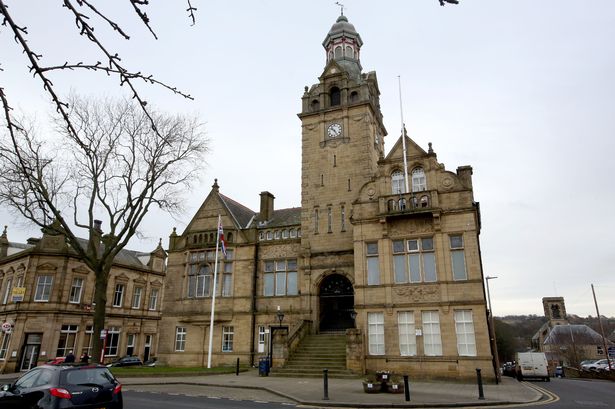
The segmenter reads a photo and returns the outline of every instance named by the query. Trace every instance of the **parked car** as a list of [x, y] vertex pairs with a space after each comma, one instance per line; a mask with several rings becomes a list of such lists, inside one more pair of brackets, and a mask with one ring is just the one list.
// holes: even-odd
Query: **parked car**
[[143, 363], [138, 356], [125, 356], [107, 365], [107, 367], [114, 367], [135, 366], [139, 366], [143, 365]]
[[58, 365], [63, 363], [65, 359], [65, 357], [57, 357], [52, 359], [51, 359], [47, 361], [47, 364], [50, 365]]
[[[589, 364], [582, 365], [583, 370], [600, 372], [601, 371], [608, 371], [609, 367], [607, 359], [601, 359]], [[611, 359], [611, 368], [615, 370], [615, 361]]]
[[42, 409], [69, 408], [92, 409], [96, 408], [117, 409], [123, 409], [122, 386], [106, 367], [99, 365], [76, 366], [62, 365], [43, 365], [34, 368], [27, 372], [13, 383], [4, 385], [0, 389], [0, 408], [8, 409], [38, 408]]

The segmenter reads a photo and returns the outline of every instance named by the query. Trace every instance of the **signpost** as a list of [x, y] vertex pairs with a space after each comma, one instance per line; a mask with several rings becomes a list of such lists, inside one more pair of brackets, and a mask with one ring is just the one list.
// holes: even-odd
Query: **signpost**
[[615, 346], [609, 346], [608, 349], [608, 357], [613, 358], [615, 358]]
[[23, 302], [26, 288], [24, 287], [14, 287], [12, 290], [12, 302]]

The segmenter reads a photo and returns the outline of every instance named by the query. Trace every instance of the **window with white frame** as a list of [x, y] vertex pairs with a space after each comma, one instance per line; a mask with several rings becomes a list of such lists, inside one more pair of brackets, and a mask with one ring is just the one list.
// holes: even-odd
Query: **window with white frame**
[[37, 277], [37, 283], [34, 301], [41, 302], [48, 302], [50, 298], [51, 291], [53, 279], [52, 275], [42, 275]]
[[427, 356], [442, 356], [442, 346], [440, 328], [439, 315], [438, 311], [422, 311], [422, 330], [423, 334], [424, 354]]
[[133, 292], [133, 294], [131, 306], [132, 309], [139, 309], [141, 306], [141, 301], [143, 289], [143, 287], [134, 287]]
[[81, 302], [81, 298], [83, 290], [84, 279], [83, 278], [75, 277], [73, 279], [70, 291], [69, 298], [69, 303], [78, 304]]
[[290, 229], [289, 235], [290, 233], [290, 238], [296, 238], [297, 236], [297, 231], [294, 229]]
[[401, 170], [397, 170], [391, 173], [391, 182], [392, 194], [401, 194], [406, 193], [405, 185], [404, 174]]
[[223, 326], [222, 329], [222, 352], [232, 352], [233, 350], [233, 344], [234, 330], [233, 326]]
[[366, 243], [366, 254], [367, 276], [367, 285], [379, 285], [380, 283], [379, 257], [378, 252], [378, 245], [377, 241], [372, 243]]
[[467, 280], [467, 274], [465, 262], [464, 247], [463, 235], [459, 234], [449, 236], [450, 247], [452, 268], [453, 272], [453, 280]]
[[178, 352], [184, 352], [185, 350], [187, 332], [186, 327], [176, 327], [175, 347], [175, 351]]
[[384, 355], [385, 351], [384, 326], [384, 314], [381, 312], [373, 312], [368, 314], [368, 329], [369, 355]]
[[104, 356], [117, 356], [118, 352], [118, 348], [120, 335], [120, 327], [109, 327], [107, 331], [107, 335], [105, 345]]
[[457, 344], [458, 354], [461, 356], [476, 356], [476, 346], [472, 310], [458, 310], [454, 312], [455, 327], [457, 338]]
[[414, 311], [400, 311], [398, 314], [398, 321], [399, 341], [400, 355], [405, 356], [416, 356], [417, 352], [416, 337], [416, 331], [414, 315]]
[[6, 281], [6, 286], [2, 302], [3, 304], [7, 304], [9, 299], [10, 294], [12, 289], [12, 279], [10, 276]]
[[415, 168], [412, 172], [412, 191], [414, 192], [421, 191], [425, 191], [426, 189], [426, 179], [424, 169], [419, 167], [420, 168]]
[[393, 257], [394, 277], [395, 283], [404, 283], [433, 282], [437, 281], [434, 242], [432, 237], [425, 238], [404, 240], [393, 240]]
[[82, 344], [82, 354], [87, 353], [89, 357], [91, 354], [92, 343], [93, 327], [92, 325], [87, 325], [86, 327], [84, 341]]
[[61, 327], [57, 350], [56, 353], [56, 357], [62, 357], [67, 355], [71, 351], [75, 351], [76, 342], [78, 330], [78, 325], [62, 325]]
[[261, 353], [265, 352], [265, 348], [267, 344], [267, 334], [265, 326], [259, 326], [258, 339], [258, 348], [257, 353]]
[[148, 310], [156, 310], [159, 293], [159, 289], [157, 288], [152, 288], [150, 294]]
[[263, 296], [290, 296], [298, 294], [297, 259], [283, 259], [281, 260], [268, 260], [264, 262]]
[[2, 340], [0, 344], [0, 360], [5, 360], [6, 358], [10, 340], [11, 334], [12, 333], [3, 333]]
[[228, 249], [223, 261], [223, 269], [222, 282], [221, 297], [231, 297], [233, 294], [233, 261], [234, 253], [232, 249]]
[[119, 283], [115, 285], [115, 286], [113, 302], [113, 307], [121, 307], [123, 302], [123, 297], [125, 288], [124, 284]]

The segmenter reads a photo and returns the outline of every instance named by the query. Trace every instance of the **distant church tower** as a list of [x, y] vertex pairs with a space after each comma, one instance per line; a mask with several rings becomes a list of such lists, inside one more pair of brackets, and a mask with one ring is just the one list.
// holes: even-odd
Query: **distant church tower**
[[376, 177], [378, 161], [384, 154], [383, 138], [386, 134], [380, 109], [378, 84], [375, 72], [363, 73], [360, 61], [360, 51], [363, 41], [345, 15], [340, 15], [323, 42], [326, 53], [326, 65], [318, 83], [306, 88], [302, 100], [302, 112], [298, 115], [302, 122], [302, 229], [305, 245], [313, 251], [351, 250], [353, 246], [352, 238], [351, 207], [361, 187]]
[[564, 325], [568, 324], [565, 306], [564, 299], [563, 297], [544, 297], [542, 300], [545, 315], [550, 325], [548, 326], [553, 327], [556, 325]]

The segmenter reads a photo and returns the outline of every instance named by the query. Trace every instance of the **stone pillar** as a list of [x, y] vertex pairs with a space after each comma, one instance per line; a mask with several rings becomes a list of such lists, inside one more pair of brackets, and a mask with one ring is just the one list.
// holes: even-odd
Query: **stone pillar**
[[365, 371], [363, 355], [363, 337], [360, 329], [352, 328], [346, 330], [346, 336], [347, 340], [346, 347], [346, 368], [356, 373], [363, 374]]

